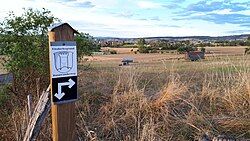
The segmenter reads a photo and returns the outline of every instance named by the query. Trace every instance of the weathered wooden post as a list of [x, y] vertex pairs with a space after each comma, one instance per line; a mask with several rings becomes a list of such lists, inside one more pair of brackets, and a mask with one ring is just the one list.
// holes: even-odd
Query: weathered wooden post
[[74, 41], [74, 33], [79, 33], [70, 26], [70, 25], [66, 23], [61, 23], [63, 24], [58, 24], [53, 26], [50, 30], [49, 34], [50, 52], [50, 75], [52, 110], [52, 130], [53, 141], [75, 141], [75, 102], [73, 102], [77, 100], [77, 63], [76, 56], [77, 58], [76, 49], [76, 44]]

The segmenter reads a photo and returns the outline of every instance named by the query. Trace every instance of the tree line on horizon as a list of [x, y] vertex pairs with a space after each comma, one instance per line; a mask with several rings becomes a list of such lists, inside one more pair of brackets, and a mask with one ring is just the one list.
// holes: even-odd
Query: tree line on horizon
[[218, 40], [204, 41], [200, 41], [182, 40], [174, 40], [176, 41], [163, 39], [153, 40], [148, 40], [148, 42], [146, 38], [140, 38], [133, 42], [121, 41], [99, 41], [102, 43], [100, 43], [102, 47], [119, 47], [130, 48], [134, 48], [138, 47], [142, 39], [143, 41], [144, 39], [144, 43], [147, 47], [148, 46], [153, 49], [170, 50], [175, 50], [179, 48], [180, 47], [186, 46], [201, 47], [217, 47], [236, 46], [250, 46], [250, 36], [245, 40]]

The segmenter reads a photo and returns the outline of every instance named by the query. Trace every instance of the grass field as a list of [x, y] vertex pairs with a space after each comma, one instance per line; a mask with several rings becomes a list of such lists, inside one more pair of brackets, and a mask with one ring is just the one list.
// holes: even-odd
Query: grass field
[[135, 51], [139, 48], [115, 48], [111, 47], [113, 48], [109, 47], [103, 47], [100, 49], [104, 51], [107, 50], [113, 50], [117, 51], [118, 54], [126, 54], [131, 53], [131, 50]]
[[[107, 61], [112, 62], [116, 61], [117, 62], [121, 61], [122, 58], [127, 57], [132, 57], [136, 60], [134, 61], [145, 62], [146, 62], [162, 60], [176, 59], [180, 58], [184, 58], [184, 55], [182, 54], [169, 53], [159, 54], [158, 53], [152, 54], [135, 54], [130, 52], [130, 50], [133, 48], [108, 48], [111, 49], [115, 50], [119, 53], [115, 55], [103, 55], [101, 56], [85, 57], [89, 59], [89, 61], [94, 61], [98, 62]], [[223, 56], [240, 55], [244, 54], [245, 47], [207, 47], [206, 50], [208, 52], [206, 55], [207, 57], [216, 56]]]
[[[95, 56], [79, 66], [79, 80], [81, 99], [78, 104], [84, 122], [79, 122], [80, 125], [87, 125], [93, 134], [89, 139], [94, 138], [101, 140], [178, 140], [182, 141], [189, 140], [198, 140], [202, 135], [206, 134], [210, 137], [221, 135], [231, 136], [237, 138], [250, 138], [250, 72], [250, 55], [244, 56], [244, 48], [240, 47], [232, 48], [206, 48], [212, 54], [208, 54], [205, 60], [193, 62], [182, 59], [183, 55], [173, 54], [121, 54], [113, 55]], [[135, 62], [128, 66], [118, 66], [122, 58], [128, 56], [134, 57]], [[89, 132], [81, 128], [85, 132]]]
[[[175, 54], [136, 54], [124, 53], [113, 55], [94, 56], [89, 58], [89, 60], [80, 62], [78, 66], [78, 88], [79, 100], [76, 104], [76, 120], [77, 136], [79, 140], [107, 140], [130, 141], [189, 141], [198, 140], [205, 134], [212, 139], [214, 137], [220, 135], [224, 135], [240, 139], [250, 137], [250, 55], [243, 55], [245, 49], [241, 47], [233, 48], [206, 48], [209, 53], [205, 60], [192, 62], [181, 58], [185, 55]], [[10, 114], [3, 109], [2, 115], [7, 118], [0, 119], [0, 138], [8, 140], [15, 140], [19, 139], [23, 136], [25, 127], [27, 120], [27, 112], [21, 108], [17, 108]], [[38, 140], [51, 140], [51, 134], [50, 117], [48, 117], [40, 133]], [[128, 66], [119, 66], [121, 59], [128, 56], [134, 57], [135, 62]]]
[[[219, 47], [221, 46], [217, 47], [206, 47], [206, 51], [219, 54], [221, 53], [223, 54], [227, 53], [228, 54], [235, 54], [244, 53], [244, 51], [245, 47], [243, 46], [227, 46], [221, 47], [223, 46]], [[118, 54], [126, 54], [131, 53], [131, 50], [133, 49], [133, 51], [135, 51], [139, 48], [114, 48], [108, 47], [103, 47], [102, 50], [116, 50]]]

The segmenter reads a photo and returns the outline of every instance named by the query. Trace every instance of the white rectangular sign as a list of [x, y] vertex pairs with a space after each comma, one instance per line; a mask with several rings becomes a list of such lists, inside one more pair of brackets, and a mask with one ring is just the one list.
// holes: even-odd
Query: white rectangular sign
[[67, 44], [63, 46], [64, 45], [53, 45], [52, 43], [51, 48], [51, 55], [50, 59], [52, 71], [52, 78], [56, 78], [73, 76], [77, 76], [77, 60], [76, 45], [67, 45]]
[[50, 52], [50, 56], [51, 80], [51, 84], [52, 102], [59, 104], [71, 102], [75, 101], [78, 99], [77, 90], [77, 59], [76, 42], [68, 42], [60, 41], [58, 42], [51, 42]]

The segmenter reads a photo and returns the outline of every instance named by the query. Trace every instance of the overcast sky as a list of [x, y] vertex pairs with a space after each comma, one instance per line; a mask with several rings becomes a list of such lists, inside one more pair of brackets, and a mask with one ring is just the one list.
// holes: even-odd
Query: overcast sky
[[250, 0], [53, 0], [1, 0], [0, 17], [0, 22], [7, 15], [8, 11], [14, 11], [14, 13], [21, 13], [23, 12], [22, 8], [33, 8], [38, 9], [45, 8], [51, 11], [54, 16], [62, 20], [62, 22], [69, 22], [73, 27], [81, 32], [89, 33], [93, 36], [126, 37], [138, 37], [161, 36], [184, 36], [201, 35], [216, 36], [238, 34], [250, 34]]

